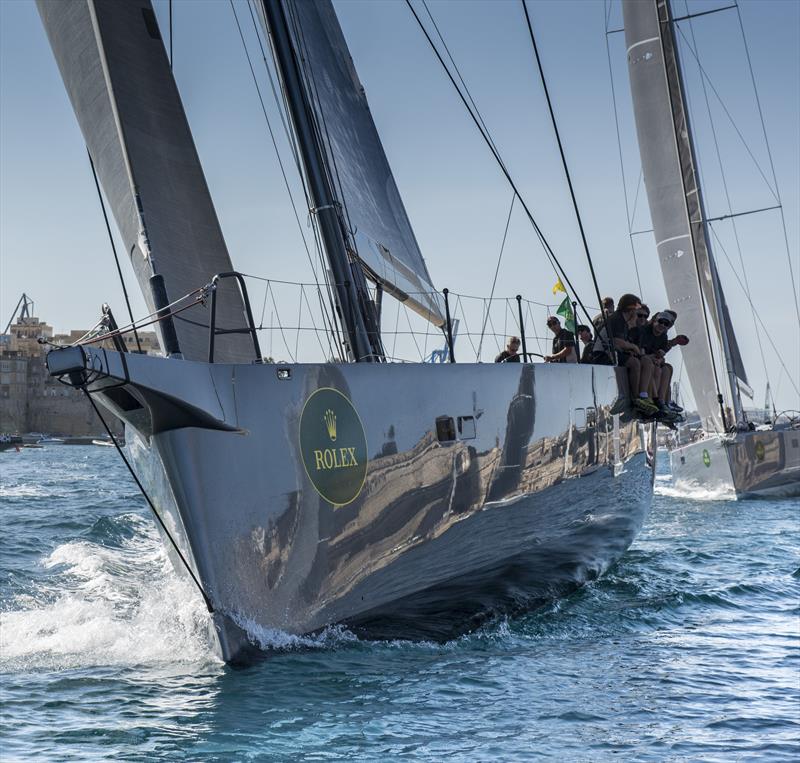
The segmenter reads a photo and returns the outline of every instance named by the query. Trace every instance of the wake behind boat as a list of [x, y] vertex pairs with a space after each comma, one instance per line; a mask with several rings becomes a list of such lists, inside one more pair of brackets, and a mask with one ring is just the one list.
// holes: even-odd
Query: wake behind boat
[[[330, 333], [336, 340], [331, 363], [279, 364], [263, 359], [244, 281], [228, 255], [149, 0], [121, 3], [105, 0], [38, 1], [39, 9], [99, 178], [108, 199], [168, 357], [129, 353], [109, 311], [99, 335], [47, 355], [50, 373], [85, 391], [92, 401], [126, 424], [126, 459], [158, 520], [174, 563], [191, 575], [212, 614], [220, 655], [231, 662], [247, 654], [259, 629], [276, 628], [301, 635], [340, 621], [378, 634], [451, 637], [497, 611], [512, 611], [564, 593], [602, 573], [626, 551], [646, 516], [652, 498], [655, 427], [633, 415], [624, 372], [611, 366], [454, 363], [453, 328], [446, 295], [435, 291], [392, 176], [331, 3], [265, 0], [257, 6], [279, 78], [307, 188], [309, 212], [327, 261]], [[445, 334], [447, 363], [389, 363], [380, 331], [382, 295], [392, 296]]]

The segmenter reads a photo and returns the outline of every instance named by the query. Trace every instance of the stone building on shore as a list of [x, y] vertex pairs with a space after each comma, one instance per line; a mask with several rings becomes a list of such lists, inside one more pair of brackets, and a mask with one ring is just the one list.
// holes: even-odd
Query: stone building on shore
[[[40, 337], [53, 344], [71, 344], [86, 335], [87, 331], [75, 330], [65, 334], [54, 334], [52, 326], [29, 313], [28, 302], [23, 302], [23, 307], [16, 319], [0, 337], [0, 433], [10, 434], [32, 432], [75, 436], [104, 434], [104, 429], [83, 393], [63, 384], [48, 375], [44, 357], [52, 345], [38, 343]], [[155, 333], [139, 331], [142, 352], [160, 354]], [[139, 351], [133, 334], [125, 334], [124, 339], [131, 352]]]

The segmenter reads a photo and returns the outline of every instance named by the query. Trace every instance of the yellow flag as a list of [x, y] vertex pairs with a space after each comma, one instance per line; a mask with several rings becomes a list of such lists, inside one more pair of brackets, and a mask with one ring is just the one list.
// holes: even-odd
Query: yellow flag
[[566, 293], [566, 290], [560, 278], [560, 276], [552, 289], [552, 292], [555, 296], [559, 291]]

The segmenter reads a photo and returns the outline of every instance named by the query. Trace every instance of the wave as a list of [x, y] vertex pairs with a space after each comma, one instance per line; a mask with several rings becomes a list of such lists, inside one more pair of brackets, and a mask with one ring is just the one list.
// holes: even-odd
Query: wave
[[694, 485], [687, 483], [677, 483], [664, 484], [657, 479], [657, 481], [654, 487], [654, 494], [660, 496], [678, 499], [686, 499], [696, 501], [727, 501], [736, 499], [735, 491], [731, 489], [722, 487], [714, 488], [708, 488], [698, 485]]
[[48, 493], [39, 485], [22, 483], [15, 485], [4, 485], [0, 484], [0, 498], [16, 498], [20, 497], [24, 498], [48, 496]]
[[210, 637], [210, 622], [199, 595], [190, 582], [178, 576], [173, 569], [154, 527], [137, 515], [124, 515], [115, 519], [122, 525], [138, 525], [136, 533], [115, 548], [86, 540], [75, 540], [58, 546], [41, 563], [47, 573], [32, 591], [15, 597], [8, 608], [0, 614], [0, 666], [5, 669], [26, 670], [41, 668], [58, 669], [89, 666], [216, 661]]

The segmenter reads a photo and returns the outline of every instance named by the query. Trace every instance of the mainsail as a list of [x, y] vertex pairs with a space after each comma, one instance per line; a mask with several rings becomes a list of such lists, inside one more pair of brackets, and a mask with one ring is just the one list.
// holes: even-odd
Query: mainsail
[[[163, 276], [170, 303], [210, 282], [215, 274], [233, 270], [161, 37], [150, 0], [37, 0], [38, 9], [89, 151], [149, 308], [155, 309], [149, 278], [156, 273]], [[208, 353], [208, 307], [197, 306], [174, 318], [180, 350], [187, 360], [204, 360]], [[226, 281], [219, 288], [216, 323], [220, 329], [236, 329], [246, 326], [242, 297], [232, 282]], [[239, 334], [224, 334], [216, 339], [215, 360], [225, 362], [247, 362], [255, 358], [249, 337]]]
[[345, 212], [351, 248], [358, 257], [368, 278], [436, 325], [444, 324], [441, 299], [432, 282], [409, 221], [368, 106], [367, 99], [352, 62], [347, 45], [330, 0], [307, 2], [281, 0], [298, 60], [302, 62], [308, 101], [312, 104], [320, 140], [326, 152], [334, 191]]
[[[739, 411], [737, 377], [746, 384], [746, 376], [708, 241], [708, 232], [676, 51], [670, 25], [668, 0], [622, 0], [630, 80], [641, 160], [658, 255], [671, 307], [678, 313], [681, 329], [690, 339], [690, 344], [682, 349], [685, 366], [703, 426], [708, 430], [721, 431], [735, 423], [727, 415], [724, 423], [718, 396], [720, 392], [732, 413]], [[721, 348], [727, 368], [715, 368], [714, 345]]]

